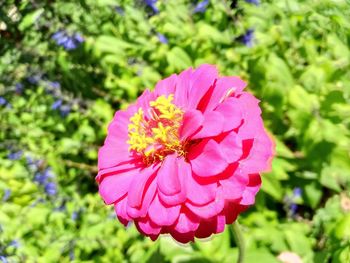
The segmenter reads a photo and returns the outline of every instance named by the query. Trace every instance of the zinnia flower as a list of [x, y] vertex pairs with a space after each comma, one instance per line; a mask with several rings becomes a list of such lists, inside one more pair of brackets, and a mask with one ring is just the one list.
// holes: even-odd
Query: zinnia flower
[[234, 222], [238, 214], [253, 204], [261, 184], [260, 173], [269, 169], [273, 153], [273, 143], [264, 128], [258, 101], [252, 94], [242, 91], [247, 84], [238, 77], [219, 77], [215, 66], [203, 65], [196, 69], [189, 68], [178, 75], [174, 74], [158, 82], [153, 92], [146, 90], [133, 105], [129, 106], [125, 111], [117, 111], [108, 128], [108, 135], [103, 146], [99, 151], [98, 165], [99, 171], [96, 179], [99, 184], [99, 191], [106, 204], [113, 204], [118, 218], [125, 226], [132, 220], [140, 232], [154, 240], [161, 234], [168, 233], [176, 240], [183, 243], [193, 241], [194, 237], [205, 238], [214, 233], [221, 233], [226, 225]]

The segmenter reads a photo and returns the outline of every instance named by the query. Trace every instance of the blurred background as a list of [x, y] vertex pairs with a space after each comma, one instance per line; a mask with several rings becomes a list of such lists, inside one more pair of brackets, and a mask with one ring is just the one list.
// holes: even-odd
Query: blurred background
[[239, 75], [249, 83], [248, 90], [260, 99], [265, 125], [274, 136], [277, 146], [277, 152], [272, 171], [263, 176], [263, 185], [255, 205], [239, 217], [247, 249], [246, 262], [278, 263], [289, 250], [306, 262], [350, 262], [350, 20], [350, 2], [346, 0], [166, 0], [86, 0], [66, 1], [44, 0], [0, 0], [0, 262], [234, 262], [237, 257], [237, 250], [230, 227], [222, 234], [188, 246], [180, 245], [165, 235], [155, 243], [141, 236], [132, 225], [126, 229], [116, 220], [112, 207], [106, 207], [98, 194], [95, 179], [98, 148], [102, 145], [108, 124], [116, 110], [126, 107], [147, 87], [152, 89], [158, 80], [188, 67], [208, 63], [216, 64], [223, 75]]

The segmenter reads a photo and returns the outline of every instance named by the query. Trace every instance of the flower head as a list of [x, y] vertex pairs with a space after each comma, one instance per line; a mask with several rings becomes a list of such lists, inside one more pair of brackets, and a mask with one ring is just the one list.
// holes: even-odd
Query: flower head
[[0, 106], [5, 105], [9, 102], [4, 98], [5, 97], [0, 96]]
[[194, 236], [202, 239], [223, 231], [225, 224], [231, 224], [239, 214], [255, 202], [255, 196], [261, 185], [260, 173], [270, 168], [274, 145], [264, 128], [258, 101], [252, 94], [242, 91], [247, 84], [238, 77], [220, 77], [215, 67], [211, 65], [203, 65], [196, 69], [189, 69], [158, 82], [153, 92], [147, 90], [126, 111], [117, 111], [108, 128], [108, 135], [103, 146], [99, 151], [98, 167], [99, 171], [96, 179], [99, 184], [99, 191], [106, 204], [113, 204], [119, 220], [126, 226], [133, 221], [140, 232], [155, 240], [161, 233], [169, 233], [178, 241], [184, 243], [194, 240]]
[[245, 0], [246, 2], [251, 4], [260, 5], [260, 0]]
[[45, 193], [50, 196], [53, 196], [57, 194], [57, 186], [54, 182], [51, 182], [47, 183], [44, 187]]
[[9, 160], [19, 160], [22, 156], [23, 152], [22, 151], [18, 151], [16, 152], [10, 152], [7, 157], [8, 157]]
[[84, 42], [84, 39], [82, 35], [78, 33], [75, 33], [71, 35], [69, 34], [65, 31], [61, 30], [62, 31], [57, 31], [57, 32], [53, 34], [51, 38], [56, 42], [56, 44], [63, 47], [67, 50], [71, 50], [76, 49], [79, 45], [80, 44]]
[[2, 201], [5, 202], [10, 198], [11, 194], [11, 190], [9, 189], [5, 189], [3, 197], [2, 196]]
[[164, 44], [168, 44], [168, 40], [166, 36], [158, 32], [157, 35], [158, 38], [160, 42]]
[[205, 0], [198, 2], [194, 8], [193, 13], [204, 13], [206, 10], [209, 3], [209, 0]]
[[41, 80], [42, 76], [41, 74], [37, 74], [27, 77], [28, 82], [34, 85], [37, 84], [39, 84], [37, 83]]
[[15, 92], [18, 94], [20, 94], [23, 90], [24, 87], [22, 83], [16, 83], [15, 86]]
[[150, 7], [153, 13], [155, 14], [159, 13], [159, 10], [156, 5], [158, 0], [144, 0], [144, 2], [146, 5], [146, 6]]
[[244, 34], [238, 37], [238, 40], [246, 46], [248, 47], [252, 47], [253, 46], [254, 34], [254, 30], [252, 29], [248, 29]]
[[60, 99], [56, 100], [51, 106], [51, 109], [55, 110], [59, 108], [62, 104], [62, 100]]

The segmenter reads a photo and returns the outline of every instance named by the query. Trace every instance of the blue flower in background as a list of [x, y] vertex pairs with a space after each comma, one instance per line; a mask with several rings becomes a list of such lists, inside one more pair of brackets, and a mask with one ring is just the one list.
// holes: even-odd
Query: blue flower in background
[[35, 84], [36, 84], [40, 81], [42, 76], [38, 74], [35, 75], [27, 77], [28, 82], [34, 85]]
[[209, 3], [209, 0], [205, 0], [198, 2], [194, 8], [193, 13], [204, 13], [206, 10]]
[[47, 168], [42, 172], [37, 172], [34, 177], [34, 181], [36, 182], [40, 185], [46, 185], [48, 183], [49, 179], [54, 178], [54, 174], [52, 172], [51, 168]]
[[22, 83], [16, 83], [15, 85], [15, 89], [16, 93], [21, 93], [22, 92], [24, 87]]
[[297, 187], [293, 189], [293, 194], [294, 198], [300, 198], [302, 195], [302, 189], [298, 187]]
[[65, 43], [64, 42], [62, 46], [67, 50], [72, 50], [77, 48], [77, 45], [72, 38], [68, 38], [66, 42]]
[[296, 215], [298, 207], [298, 205], [294, 203], [292, 203], [289, 208], [290, 212], [292, 216]]
[[71, 111], [71, 107], [68, 105], [62, 105], [60, 108], [60, 112], [62, 117], [66, 117], [70, 112]]
[[37, 171], [39, 167], [42, 163], [44, 161], [40, 160], [33, 160], [31, 156], [26, 156], [26, 161], [28, 166], [31, 171]]
[[292, 196], [286, 196], [284, 200], [288, 214], [293, 217], [297, 214], [298, 207], [299, 207], [297, 203], [298, 201], [302, 196], [302, 189], [299, 187], [297, 187], [293, 189]]
[[56, 100], [52, 105], [51, 108], [52, 110], [56, 110], [56, 109], [60, 108], [60, 107], [62, 104], [62, 100], [58, 99], [60, 100]]
[[84, 39], [82, 35], [78, 33], [74, 33], [76, 34], [73, 34], [73, 39], [80, 44], [84, 42]]
[[77, 211], [74, 211], [71, 216], [71, 218], [74, 222], [75, 221], [77, 220], [79, 215]]
[[53, 34], [51, 38], [56, 42], [56, 44], [63, 47], [67, 50], [71, 50], [76, 49], [83, 41], [84, 43], [84, 39], [81, 34], [77, 33], [70, 35], [66, 32], [62, 30], [60, 30]]
[[22, 151], [16, 151], [18, 152], [13, 152], [8, 154], [7, 156], [9, 160], [17, 160], [21, 158], [23, 153]]
[[144, 0], [145, 4], [149, 7], [151, 8], [154, 13], [159, 13], [159, 10], [156, 6], [157, 0]]
[[2, 201], [5, 202], [10, 198], [11, 194], [11, 190], [10, 189], [6, 189], [4, 192], [4, 197], [3, 195]]
[[61, 86], [59, 82], [55, 81], [49, 81], [47, 82], [49, 86], [55, 89], [60, 89]]
[[64, 45], [69, 38], [67, 34], [63, 31], [59, 31], [55, 33], [54, 33], [51, 38], [59, 45]]
[[57, 187], [56, 183], [52, 182], [47, 183], [44, 187], [45, 193], [50, 196], [53, 196], [57, 194]]
[[165, 37], [166, 36], [160, 33], [157, 33], [157, 36], [160, 42], [164, 44], [168, 44], [168, 39]]
[[45, 169], [43, 173], [47, 178], [54, 178], [55, 176], [53, 172], [52, 173], [52, 169], [53, 168], [49, 167]]
[[75, 257], [74, 249], [71, 249], [69, 253], [69, 257], [70, 261], [72, 261], [76, 258]]
[[0, 259], [1, 263], [8, 263], [8, 262], [5, 256], [0, 255]]
[[67, 207], [66, 206], [66, 202], [64, 199], [59, 206], [54, 209], [54, 211], [62, 212], [66, 211]]
[[34, 177], [34, 181], [38, 183], [39, 185], [43, 185], [47, 182], [48, 178], [45, 174], [39, 172], [37, 173], [36, 173]]
[[123, 16], [124, 14], [124, 9], [123, 8], [119, 6], [115, 6], [114, 9], [117, 13]]
[[11, 241], [9, 244], [10, 247], [19, 248], [20, 246], [20, 245], [19, 241], [15, 239], [16, 240]]
[[8, 102], [4, 97], [0, 96], [0, 106], [7, 105]]
[[246, 2], [251, 4], [260, 5], [260, 0], [245, 0]]
[[238, 37], [238, 40], [248, 47], [252, 47], [253, 46], [254, 34], [254, 30], [252, 29], [248, 29], [245, 34], [242, 35]]
[[66, 105], [63, 105], [63, 101], [60, 99], [57, 100], [52, 104], [51, 109], [53, 110], [57, 110], [58, 108], [62, 117], [66, 117], [70, 112], [71, 111], [71, 107], [70, 106], [65, 104]]

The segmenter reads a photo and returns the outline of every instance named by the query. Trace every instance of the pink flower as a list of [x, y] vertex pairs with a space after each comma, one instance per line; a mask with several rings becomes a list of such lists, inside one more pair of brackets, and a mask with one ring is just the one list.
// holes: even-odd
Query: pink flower
[[158, 82], [153, 92], [146, 90], [133, 105], [129, 106], [127, 110], [117, 112], [108, 128], [108, 135], [103, 146], [99, 152], [98, 165], [99, 171], [96, 179], [99, 184], [99, 191], [106, 204], [113, 204], [119, 220], [125, 225], [132, 220], [140, 232], [154, 240], [161, 234], [168, 233], [176, 240], [183, 243], [193, 241], [194, 237], [205, 238], [214, 233], [222, 232], [226, 224], [232, 224], [239, 213], [245, 210], [255, 202], [255, 196], [261, 185], [260, 173], [269, 169], [273, 154], [274, 145], [264, 128], [258, 101], [252, 94], [242, 91], [247, 84], [238, 77], [219, 77], [216, 67], [211, 65], [203, 65], [196, 69], [188, 69]]

